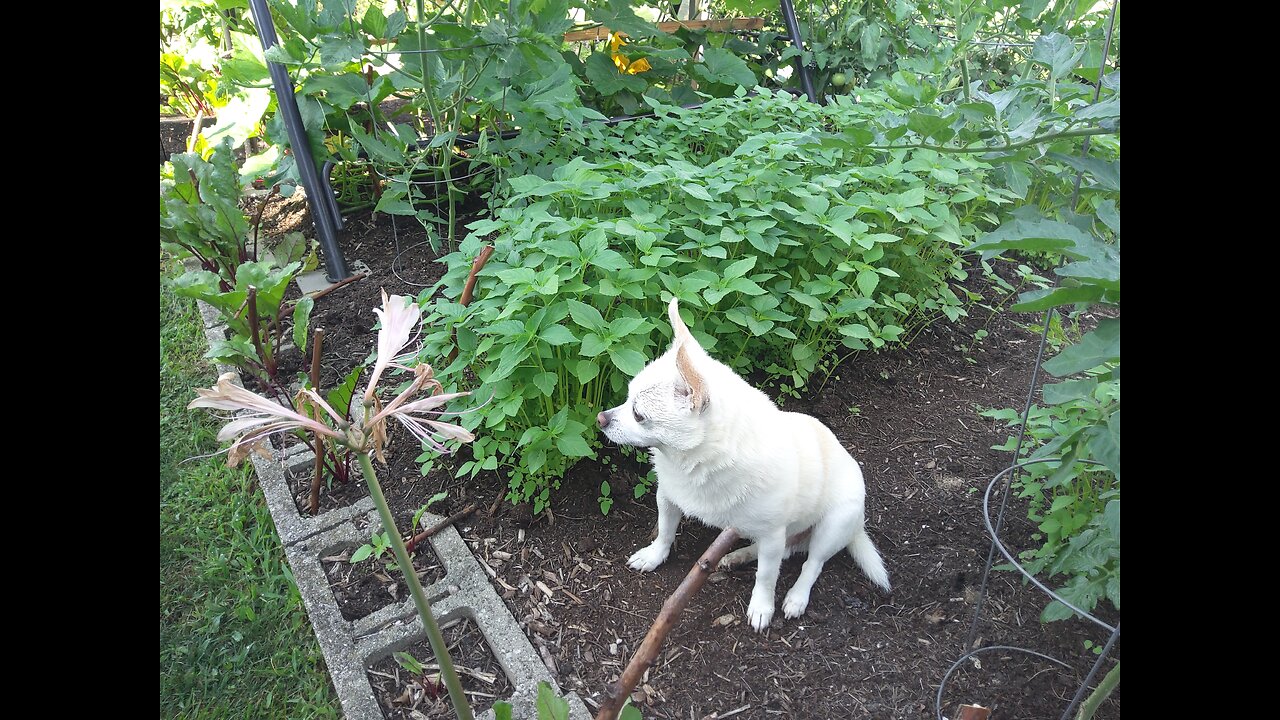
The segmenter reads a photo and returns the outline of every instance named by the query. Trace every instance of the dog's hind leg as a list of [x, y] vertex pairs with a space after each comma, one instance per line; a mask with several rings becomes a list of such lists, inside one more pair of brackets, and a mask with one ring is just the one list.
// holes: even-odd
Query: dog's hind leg
[[826, 561], [846, 545], [849, 537], [848, 529], [852, 521], [849, 514], [837, 511], [829, 512], [813, 529], [808, 541], [808, 556], [803, 566], [799, 577], [784, 599], [783, 610], [786, 618], [794, 618], [803, 614], [807, 608], [811, 589], [818, 577]]
[[657, 494], [658, 516], [658, 534], [653, 543], [633, 554], [628, 561], [629, 566], [639, 571], [650, 571], [661, 565], [668, 557], [682, 514], [680, 508], [665, 497], [660, 483]]
[[[746, 547], [733, 551], [722, 558], [719, 564], [720, 569], [731, 569], [756, 559], [758, 552], [758, 545], [754, 543]], [[783, 555], [784, 560], [797, 553], [804, 553], [808, 550], [809, 536], [807, 531], [790, 538]]]
[[725, 555], [720, 561], [719, 567], [723, 569], [728, 569], [739, 566], [756, 558], [758, 553], [758, 545], [754, 543], [746, 547], [741, 548]]

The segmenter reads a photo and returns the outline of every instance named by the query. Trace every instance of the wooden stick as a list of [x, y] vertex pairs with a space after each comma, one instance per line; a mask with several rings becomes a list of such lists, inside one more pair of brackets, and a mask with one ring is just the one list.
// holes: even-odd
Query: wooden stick
[[[657, 23], [658, 29], [665, 33], [673, 33], [682, 27], [692, 30], [706, 30], [711, 32], [750, 31], [763, 29], [765, 23], [762, 17], [697, 20], [673, 21]], [[609, 28], [601, 26], [594, 28], [565, 33], [564, 38], [565, 42], [588, 42], [606, 39], [611, 33]], [[618, 34], [625, 37], [625, 33]]]
[[959, 705], [957, 712], [957, 720], [988, 720], [991, 711], [987, 708], [979, 705]]
[[478, 279], [478, 274], [483, 268], [495, 250], [493, 246], [486, 245], [482, 247], [472, 265], [470, 272], [460, 299], [460, 304], [464, 306], [468, 306], [473, 298], [474, 289]]
[[[314, 447], [315, 462], [314, 467], [314, 476], [311, 483], [309, 499], [309, 512], [313, 515], [318, 513], [319, 492], [322, 482], [324, 454], [325, 446], [324, 441], [319, 433], [314, 433], [315, 440]], [[325, 332], [323, 328], [316, 328], [313, 334], [313, 349], [310, 376], [312, 389], [319, 393], [319, 384], [321, 364], [321, 351], [323, 339]], [[317, 406], [313, 410], [314, 418], [320, 422], [322, 410]]]
[[605, 690], [604, 699], [596, 716], [596, 720], [616, 720], [624, 702], [637, 685], [647, 669], [655, 662], [661, 645], [678, 620], [680, 615], [693, 596], [700, 590], [721, 559], [739, 539], [738, 533], [732, 528], [725, 528], [692, 567], [677, 589], [665, 602], [661, 611], [617, 682], [609, 685]]
[[362, 279], [368, 276], [368, 273], [363, 272], [356, 274], [332, 284], [329, 286], [320, 290], [308, 293], [308, 297], [317, 300], [326, 295], [348, 284]]
[[406, 551], [412, 553], [418, 544], [449, 526], [475, 512], [480, 506], [473, 503], [415, 536], [406, 542]]
[[[484, 245], [473, 262], [459, 302], [464, 307], [469, 305], [473, 298], [474, 289], [478, 279], [478, 274], [483, 268], [494, 251], [494, 246]], [[452, 336], [453, 346], [445, 361], [445, 366], [450, 365], [456, 358], [458, 352], [456, 331], [456, 327]]]

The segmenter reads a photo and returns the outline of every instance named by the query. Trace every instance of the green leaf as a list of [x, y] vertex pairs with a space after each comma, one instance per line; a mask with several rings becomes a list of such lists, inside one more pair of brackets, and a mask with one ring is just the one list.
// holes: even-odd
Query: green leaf
[[539, 681], [536, 705], [539, 720], [569, 720], [569, 705], [565, 700], [557, 696], [549, 684], [544, 681]]
[[1093, 237], [1073, 225], [1058, 221], [1044, 219], [1028, 220], [1016, 219], [1004, 223], [998, 228], [985, 236], [972, 246], [969, 250], [982, 252], [1012, 249], [1035, 251], [1057, 251], [1082, 260], [1085, 256], [1075, 249], [1078, 245], [1089, 246], [1096, 243]]
[[870, 297], [878, 285], [880, 276], [873, 270], [868, 269], [860, 271], [857, 277], [857, 284], [862, 294], [866, 297]]
[[364, 46], [362, 40], [352, 37], [339, 36], [327, 38], [320, 43], [320, 56], [322, 64], [329, 66], [342, 65], [360, 59], [364, 51]]
[[351, 556], [350, 561], [353, 564], [358, 563], [370, 557], [374, 553], [374, 548], [370, 545], [366, 544], [357, 549]]
[[573, 371], [580, 383], [584, 385], [590, 382], [598, 376], [600, 372], [600, 367], [597, 362], [590, 360], [580, 360], [574, 367]]
[[724, 269], [723, 276], [727, 280], [743, 276], [748, 272], [755, 267], [758, 258], [754, 256], [750, 256], [734, 262]]
[[941, 117], [924, 112], [913, 112], [908, 117], [907, 128], [925, 138], [938, 138], [940, 142], [946, 142], [954, 133], [950, 128], [955, 116]]
[[606, 351], [612, 343], [601, 336], [594, 333], [586, 333], [582, 338], [579, 352], [586, 357], [595, 357]]
[[1105, 362], [1118, 361], [1120, 357], [1120, 320], [1116, 318], [1101, 320], [1096, 329], [1084, 335], [1077, 344], [1071, 345], [1054, 358], [1044, 363], [1044, 370], [1057, 377], [1064, 377], [1096, 367]]
[[345, 418], [350, 416], [350, 404], [361, 375], [364, 369], [364, 365], [358, 365], [345, 377], [340, 385], [326, 394], [326, 400], [334, 411]]
[[1090, 397], [1099, 382], [1093, 378], [1085, 379], [1065, 381], [1060, 383], [1045, 384], [1042, 389], [1044, 402], [1049, 405], [1059, 405], [1074, 400]]
[[757, 79], [755, 75], [743, 60], [729, 51], [722, 48], [709, 47], [704, 50], [702, 63], [695, 65], [693, 69], [694, 74], [706, 82], [742, 86], [748, 88], [756, 87]]
[[1063, 34], [1054, 32], [1048, 35], [1043, 35], [1036, 39], [1033, 49], [1033, 60], [1050, 67], [1051, 77], [1055, 79], [1060, 78], [1074, 68], [1078, 60], [1083, 56], [1084, 50], [1076, 51], [1070, 38]]
[[692, 183], [681, 184], [681, 190], [687, 194], [699, 199], [712, 202], [713, 198], [703, 186]]
[[1109, 470], [1118, 477], [1120, 476], [1120, 411], [1116, 410], [1108, 419], [1108, 423], [1104, 425], [1097, 425], [1090, 428], [1087, 434], [1089, 441], [1089, 452], [1095, 458], [1104, 463]]
[[1086, 173], [1093, 177], [1104, 189], [1118, 191], [1120, 190], [1120, 160], [1108, 162], [1095, 157], [1081, 157], [1064, 155], [1059, 153], [1049, 153], [1049, 157], [1068, 165], [1081, 172]]
[[532, 382], [541, 392], [545, 396], [551, 396], [558, 379], [556, 374], [552, 372], [543, 372], [535, 375]]
[[1112, 535], [1118, 542], [1120, 538], [1120, 499], [1115, 499], [1108, 502], [1104, 509], [1103, 518], [1104, 524]]
[[293, 338], [295, 346], [301, 351], [304, 357], [308, 357], [307, 348], [307, 338], [309, 318], [314, 306], [314, 300], [309, 296], [303, 296], [295, 306], [293, 314]]
[[645, 356], [636, 350], [629, 348], [611, 348], [608, 351], [609, 356], [617, 368], [627, 375], [633, 377], [638, 374], [645, 367]]
[[1118, 235], [1120, 234], [1120, 214], [1115, 205], [1115, 200], [1108, 199], [1101, 202], [1097, 205], [1097, 216], [1111, 230]]
[[361, 28], [376, 39], [382, 39], [387, 38], [387, 33], [388, 25], [386, 17], [378, 6], [374, 5], [367, 9], [361, 21]]
[[564, 455], [570, 458], [591, 456], [592, 452], [586, 441], [581, 435], [567, 434], [563, 434], [555, 438], [555, 443], [558, 450]]
[[648, 325], [647, 321], [638, 317], [621, 317], [612, 321], [609, 326], [609, 332], [615, 339], [621, 339], [627, 336], [635, 333]]
[[872, 337], [872, 332], [864, 325], [855, 323], [842, 326], [838, 329], [840, 334], [850, 337], [862, 339], [868, 339]]
[[1054, 307], [1082, 302], [1095, 302], [1101, 299], [1105, 293], [1105, 288], [1093, 285], [1085, 285], [1074, 287], [1060, 287], [1027, 292], [1020, 296], [1020, 302], [1010, 308], [1015, 312], [1032, 312]]
[[561, 325], [553, 325], [543, 329], [539, 336], [541, 339], [554, 346], [558, 346], [574, 342], [578, 340], [569, 329]]
[[577, 324], [585, 328], [599, 332], [604, 332], [608, 327], [600, 313], [596, 308], [576, 300], [570, 300], [568, 303], [570, 315]]
[[593, 88], [602, 95], [609, 96], [625, 91], [643, 92], [647, 86], [647, 82], [637, 75], [627, 75], [620, 72], [614, 64], [610, 54], [606, 52], [599, 52], [590, 56], [585, 63], [585, 73]]

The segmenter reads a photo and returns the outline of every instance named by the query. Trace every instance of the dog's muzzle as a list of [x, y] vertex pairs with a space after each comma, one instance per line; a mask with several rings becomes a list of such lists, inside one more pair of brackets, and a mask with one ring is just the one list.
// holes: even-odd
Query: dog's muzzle
[[598, 425], [602, 430], [607, 429], [612, 419], [609, 411], [598, 413], [597, 418]]

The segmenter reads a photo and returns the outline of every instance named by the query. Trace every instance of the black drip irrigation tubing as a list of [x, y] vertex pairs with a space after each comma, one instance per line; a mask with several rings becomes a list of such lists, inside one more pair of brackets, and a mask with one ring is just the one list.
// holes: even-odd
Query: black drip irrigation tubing
[[[1040, 590], [1078, 615], [1110, 632], [1110, 637], [1084, 680], [1077, 689], [1071, 702], [1061, 716], [1062, 720], [1069, 720], [1120, 636], [1120, 622], [1113, 626], [1071, 603], [1040, 581], [1013, 556], [999, 537], [999, 532], [1011, 487], [1012, 472], [1030, 465], [1061, 461], [1061, 458], [1040, 458], [1013, 464], [993, 477], [987, 485], [983, 499], [983, 522], [994, 548], [1020, 573]], [[938, 720], [945, 720], [942, 707], [945, 690], [952, 676], [960, 666], [977, 654], [995, 651], [1017, 652], [1046, 660], [1067, 669], [1072, 666], [1062, 660], [1022, 647], [1001, 645], [974, 648], [960, 656], [948, 669], [939, 683], [935, 700], [935, 715]], [[992, 491], [996, 484], [1006, 477], [1000, 511], [997, 521], [992, 523], [990, 503]], [[989, 557], [984, 574], [980, 599], [985, 598], [987, 582], [993, 560]], [[972, 644], [974, 631], [980, 619], [981, 603], [979, 603], [966, 648]], [[1079, 459], [1073, 462], [1089, 465], [1102, 466], [1098, 461]]]

